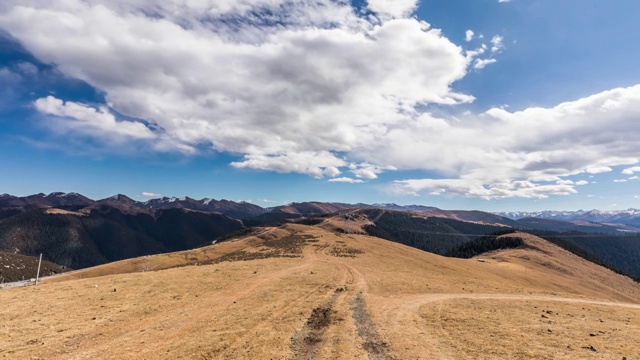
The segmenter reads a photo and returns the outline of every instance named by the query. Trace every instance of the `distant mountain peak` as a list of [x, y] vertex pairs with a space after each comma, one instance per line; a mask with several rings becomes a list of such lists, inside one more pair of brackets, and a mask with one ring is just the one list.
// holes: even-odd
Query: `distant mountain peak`
[[519, 211], [507, 212], [499, 212], [495, 214], [516, 220], [524, 218], [535, 218], [551, 220], [572, 221], [581, 221], [603, 223], [624, 224], [636, 226], [640, 226], [640, 210], [634, 208], [630, 208], [626, 210], [602, 210], [594, 209], [586, 211], [585, 210], [569, 211], [556, 211], [552, 210], [532, 212], [523, 212]]

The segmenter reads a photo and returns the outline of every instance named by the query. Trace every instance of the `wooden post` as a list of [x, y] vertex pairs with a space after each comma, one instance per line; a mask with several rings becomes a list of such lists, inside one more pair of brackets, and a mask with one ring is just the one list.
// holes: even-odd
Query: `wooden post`
[[37, 285], [39, 280], [39, 275], [41, 266], [42, 258], [42, 254], [41, 252], [39, 259], [37, 274], [36, 278], [35, 285]]

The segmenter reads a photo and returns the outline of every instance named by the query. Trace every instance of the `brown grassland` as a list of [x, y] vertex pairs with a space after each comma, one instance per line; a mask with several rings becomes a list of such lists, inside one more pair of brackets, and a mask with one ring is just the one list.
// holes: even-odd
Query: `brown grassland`
[[47, 278], [41, 285], [0, 291], [0, 358], [13, 359], [365, 359], [640, 359], [640, 286], [632, 281], [571, 254], [543, 240], [520, 233], [529, 247], [483, 254], [484, 262], [442, 257], [370, 236], [336, 233], [320, 226], [287, 225], [281, 228], [269, 228], [253, 236], [190, 251], [137, 258]]

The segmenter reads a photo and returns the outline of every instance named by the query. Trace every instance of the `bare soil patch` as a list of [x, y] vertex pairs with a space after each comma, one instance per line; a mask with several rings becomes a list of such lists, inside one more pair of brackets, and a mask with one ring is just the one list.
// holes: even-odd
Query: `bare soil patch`
[[389, 360], [394, 359], [390, 354], [389, 344], [382, 339], [378, 333], [374, 324], [366, 308], [366, 304], [361, 293], [360, 293], [352, 300], [351, 304], [353, 313], [353, 318], [355, 322], [359, 336], [362, 340], [362, 346], [367, 352], [369, 360]]

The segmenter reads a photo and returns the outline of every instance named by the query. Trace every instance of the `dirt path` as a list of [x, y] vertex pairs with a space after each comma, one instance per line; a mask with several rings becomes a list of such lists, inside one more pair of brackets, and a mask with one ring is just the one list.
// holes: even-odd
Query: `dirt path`
[[403, 307], [409, 307], [414, 309], [427, 303], [438, 302], [443, 302], [449, 300], [465, 299], [486, 300], [533, 301], [558, 302], [578, 304], [583, 304], [611, 306], [634, 309], [640, 309], [640, 304], [634, 304], [614, 302], [601, 301], [586, 299], [573, 298], [554, 296], [543, 295], [511, 294], [487, 294], [473, 293], [461, 294], [442, 293], [438, 294], [423, 294], [419, 295], [402, 297]]

